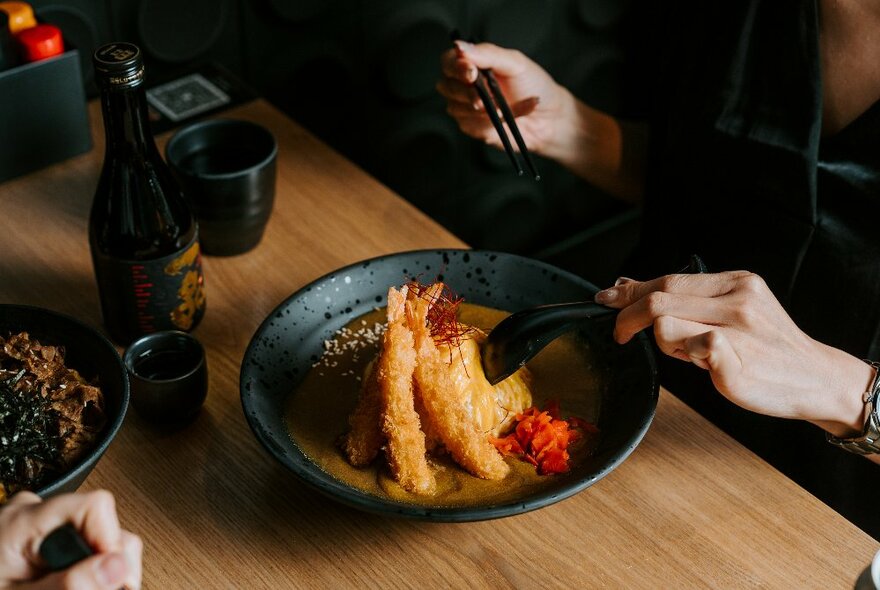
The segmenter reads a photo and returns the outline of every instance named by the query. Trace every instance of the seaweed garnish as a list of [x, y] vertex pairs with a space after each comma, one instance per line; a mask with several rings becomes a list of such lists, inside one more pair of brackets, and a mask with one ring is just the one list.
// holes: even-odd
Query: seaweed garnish
[[23, 369], [13, 377], [0, 381], [0, 482], [4, 482], [8, 491], [36, 487], [44, 477], [60, 469], [60, 454], [57, 412], [50, 406], [50, 400], [37, 389], [27, 386], [26, 382], [19, 383], [27, 371]]

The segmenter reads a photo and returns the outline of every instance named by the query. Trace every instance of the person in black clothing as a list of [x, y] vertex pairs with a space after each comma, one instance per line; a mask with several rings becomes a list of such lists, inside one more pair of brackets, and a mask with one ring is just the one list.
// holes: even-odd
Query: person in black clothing
[[[517, 51], [490, 45], [459, 42], [441, 58], [443, 76], [437, 86], [462, 132], [496, 146], [501, 145], [472, 86], [478, 68], [492, 68], [516, 114], [527, 145], [537, 153], [557, 161], [609, 193], [643, 205], [641, 242], [624, 273], [651, 280], [622, 279], [596, 296], [597, 301], [621, 309], [614, 336], [622, 343], [649, 326], [666, 357], [661, 368], [661, 381], [683, 399], [873, 535], [880, 538], [880, 512], [873, 509], [873, 494], [880, 482], [879, 447], [860, 443], [869, 461], [826, 444], [817, 425], [834, 439], [859, 439], [870, 431], [871, 402], [864, 395], [876, 385], [877, 369], [867, 360], [880, 358], [880, 3], [868, 0], [722, 0], [716, 3], [670, 2], [641, 13], [643, 25], [633, 37], [636, 94], [643, 99], [632, 120], [611, 116], [580, 102], [532, 60]], [[670, 268], [678, 268], [691, 252], [700, 254], [714, 274], [660, 276]], [[707, 395], [707, 376], [724, 397]]]

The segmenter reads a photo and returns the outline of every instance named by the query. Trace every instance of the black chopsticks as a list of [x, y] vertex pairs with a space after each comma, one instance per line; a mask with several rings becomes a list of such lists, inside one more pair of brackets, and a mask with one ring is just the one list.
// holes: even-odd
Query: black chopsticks
[[[497, 112], [499, 109], [507, 126], [510, 130], [526, 165], [536, 181], [542, 179], [519, 130], [512, 112], [491, 69], [478, 69], [474, 87], [501, 141], [505, 151], [519, 176], [523, 175], [524, 171]], [[450, 35], [453, 41], [460, 39], [457, 31], [453, 31]]]

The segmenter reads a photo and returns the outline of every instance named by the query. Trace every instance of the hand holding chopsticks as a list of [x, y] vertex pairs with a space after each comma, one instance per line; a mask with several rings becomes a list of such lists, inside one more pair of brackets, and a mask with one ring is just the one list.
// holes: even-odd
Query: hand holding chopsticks
[[[518, 175], [523, 175], [524, 171], [522, 167], [504, 126], [498, 114], [499, 110], [516, 143], [523, 160], [536, 181], [540, 179], [540, 174], [537, 169], [516, 122], [515, 116], [508, 103], [491, 68], [476, 69], [476, 75], [473, 85], [496, 132]], [[451, 34], [454, 41], [459, 39], [456, 31]]]
[[[517, 125], [513, 114], [501, 91], [500, 87], [491, 69], [479, 70], [475, 85], [488, 114], [501, 139], [506, 151], [519, 175], [523, 175], [523, 170], [506, 135], [505, 130], [498, 117], [492, 102], [501, 110], [503, 117], [515, 140], [522, 156], [535, 180], [537, 181], [541, 178]], [[492, 96], [489, 97], [484, 85], [483, 78], [487, 81]]]
[[[455, 46], [441, 53], [441, 77], [435, 89], [446, 99], [448, 114], [456, 121], [462, 133], [506, 151], [519, 174], [523, 159], [536, 177], [531, 152], [561, 165], [601, 190], [630, 201], [638, 201], [643, 195], [647, 136], [647, 126], [636, 122], [628, 122], [589, 106], [556, 81], [541, 65], [519, 51], [484, 42], [475, 44], [456, 39]], [[522, 160], [518, 160], [512, 143], [521, 139], [529, 146], [520, 145]], [[500, 87], [492, 98], [493, 78], [495, 87]], [[509, 129], [514, 138], [508, 138], [504, 128]], [[507, 118], [507, 124], [500, 120], [503, 115]]]

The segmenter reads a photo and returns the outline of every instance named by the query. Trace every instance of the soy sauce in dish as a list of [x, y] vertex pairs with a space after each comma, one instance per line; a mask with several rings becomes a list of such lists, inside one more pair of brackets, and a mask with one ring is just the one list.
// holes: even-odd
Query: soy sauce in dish
[[152, 380], [166, 380], [179, 378], [193, 371], [197, 366], [199, 358], [185, 351], [166, 350], [164, 351], [155, 351], [138, 359], [134, 364], [134, 372], [142, 378]]

